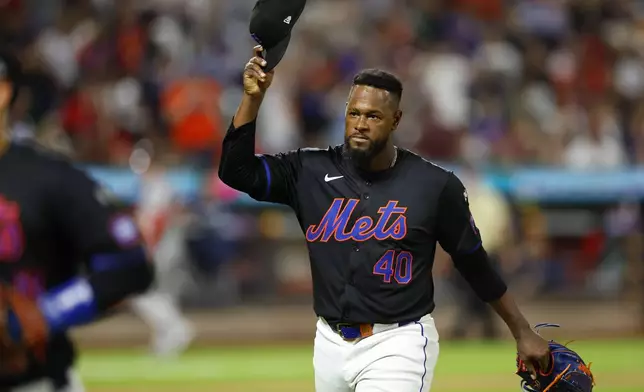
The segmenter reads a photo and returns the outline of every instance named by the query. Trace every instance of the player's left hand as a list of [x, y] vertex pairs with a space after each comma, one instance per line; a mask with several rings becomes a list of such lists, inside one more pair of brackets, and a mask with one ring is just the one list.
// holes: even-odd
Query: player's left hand
[[10, 286], [0, 284], [0, 353], [0, 373], [14, 373], [18, 374], [25, 370], [29, 359], [44, 360], [44, 350], [48, 337], [48, 327], [45, 319], [37, 303], [21, 294]]
[[533, 380], [537, 378], [537, 369], [548, 369], [550, 358], [549, 343], [533, 330], [529, 329], [524, 332], [517, 340], [517, 344], [518, 356], [524, 363]]

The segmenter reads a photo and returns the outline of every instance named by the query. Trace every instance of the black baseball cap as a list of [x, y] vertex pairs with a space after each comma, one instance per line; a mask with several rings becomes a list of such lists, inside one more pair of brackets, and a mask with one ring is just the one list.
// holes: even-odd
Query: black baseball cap
[[267, 63], [264, 69], [267, 72], [271, 71], [282, 59], [288, 47], [290, 41], [292, 29], [302, 13], [306, 4], [306, 0], [258, 0], [253, 9], [251, 15], [249, 30], [254, 40], [264, 48], [264, 58]]
[[16, 57], [6, 50], [0, 50], [0, 82], [8, 82], [12, 88], [12, 94], [10, 102], [10, 107], [15, 101], [17, 97], [22, 77], [21, 68], [19, 62]]

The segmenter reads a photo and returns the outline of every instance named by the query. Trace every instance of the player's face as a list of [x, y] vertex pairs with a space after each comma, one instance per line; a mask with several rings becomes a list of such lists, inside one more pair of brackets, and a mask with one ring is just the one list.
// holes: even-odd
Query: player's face
[[396, 129], [401, 116], [396, 100], [388, 91], [368, 86], [354, 86], [351, 91], [347, 105], [345, 119], [345, 145], [353, 156], [360, 159], [368, 159], [373, 157], [384, 149], [392, 132]]

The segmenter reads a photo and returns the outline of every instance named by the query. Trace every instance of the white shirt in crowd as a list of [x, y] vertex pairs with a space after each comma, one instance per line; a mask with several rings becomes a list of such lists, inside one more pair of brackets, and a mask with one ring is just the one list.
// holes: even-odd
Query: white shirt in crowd
[[564, 157], [566, 165], [572, 169], [583, 169], [587, 170], [600, 169], [608, 169], [619, 168], [627, 163], [626, 154], [619, 140], [616, 136], [604, 134], [597, 139], [592, 139], [588, 134], [583, 134], [575, 137], [569, 144], [565, 152]]

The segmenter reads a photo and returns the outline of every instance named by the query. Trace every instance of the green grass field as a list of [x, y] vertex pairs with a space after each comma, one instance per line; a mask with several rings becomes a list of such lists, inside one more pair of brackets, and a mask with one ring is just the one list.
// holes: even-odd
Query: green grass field
[[[174, 391], [197, 392], [216, 391], [239, 392], [273, 391], [288, 392], [313, 392], [311, 347], [300, 347], [220, 348], [196, 348], [174, 361], [159, 361], [139, 351], [108, 350], [88, 351], [81, 353], [80, 370], [89, 392], [133, 391]], [[442, 346], [432, 390], [442, 392], [502, 392], [519, 391], [519, 377], [513, 374], [515, 362], [513, 345], [506, 343], [458, 342], [444, 342]], [[608, 392], [644, 392], [644, 340], [636, 341], [579, 341], [572, 343], [571, 347], [578, 351], [587, 361], [591, 361], [597, 384], [595, 391]]]

